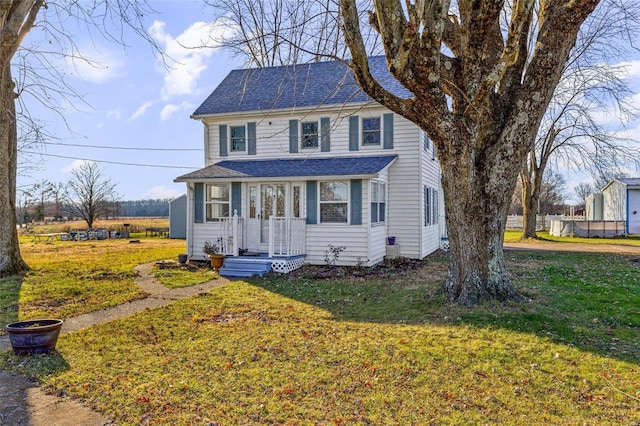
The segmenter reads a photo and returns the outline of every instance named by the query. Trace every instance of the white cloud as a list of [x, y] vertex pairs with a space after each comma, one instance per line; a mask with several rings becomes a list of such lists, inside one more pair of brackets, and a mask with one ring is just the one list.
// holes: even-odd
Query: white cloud
[[62, 173], [68, 174], [78, 169], [84, 165], [85, 164], [93, 163], [91, 161], [83, 160], [74, 160], [71, 164], [67, 166], [62, 169]]
[[180, 111], [191, 110], [195, 108], [195, 105], [185, 101], [180, 104], [167, 104], [162, 110], [160, 114], [161, 120], [164, 121], [168, 120], [175, 113]]
[[178, 191], [161, 185], [158, 185], [153, 187], [147, 192], [146, 197], [150, 199], [158, 199], [175, 198], [182, 194]]
[[[120, 76], [123, 62], [117, 53], [101, 46], [89, 45], [79, 46], [79, 54], [74, 56], [66, 56], [64, 65], [67, 74], [71, 75], [80, 79], [97, 84], [102, 84], [116, 77]], [[82, 52], [92, 52], [84, 57]]]
[[165, 82], [161, 93], [164, 99], [168, 99], [173, 96], [186, 95], [196, 93], [196, 83], [202, 72], [207, 69], [206, 59], [215, 53], [218, 47], [217, 41], [228, 29], [228, 25], [223, 25], [220, 20], [212, 23], [202, 22], [195, 22], [181, 34], [175, 38], [166, 32], [166, 23], [155, 20], [153, 25], [149, 28], [149, 32], [155, 40], [164, 50], [170, 59], [166, 64], [159, 62], [159, 67], [165, 75]]
[[142, 105], [133, 113], [129, 119], [131, 121], [135, 120], [136, 119], [145, 114], [148, 109], [153, 105], [153, 102], [149, 101], [147, 102], [146, 102]]

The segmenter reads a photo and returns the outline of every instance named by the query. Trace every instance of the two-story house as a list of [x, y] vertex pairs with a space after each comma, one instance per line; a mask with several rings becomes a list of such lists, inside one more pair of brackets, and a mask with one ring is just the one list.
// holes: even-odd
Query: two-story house
[[[232, 71], [191, 116], [203, 123], [205, 168], [178, 177], [175, 182], [186, 182], [188, 199], [187, 250], [191, 258], [204, 257], [202, 250], [205, 241], [216, 241], [222, 244], [229, 266], [235, 258], [268, 261], [276, 272], [288, 272], [304, 263], [323, 264], [332, 257], [329, 246], [344, 247], [337, 257], [337, 264], [371, 266], [381, 262], [387, 253], [388, 237], [395, 237], [394, 254], [410, 258], [421, 259], [439, 248], [444, 225], [440, 186], [440, 170], [432, 145], [424, 133], [411, 122], [373, 101], [357, 85], [349, 68], [341, 62], [317, 62], [303, 65]], [[372, 73], [388, 91], [405, 98], [412, 95], [387, 71], [384, 57], [374, 57], [370, 59]]]

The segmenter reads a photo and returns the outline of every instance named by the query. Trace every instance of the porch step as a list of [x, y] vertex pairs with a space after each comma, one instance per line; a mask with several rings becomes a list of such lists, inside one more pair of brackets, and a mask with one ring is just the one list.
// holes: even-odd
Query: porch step
[[261, 276], [271, 271], [272, 260], [268, 258], [235, 257], [226, 257], [223, 266], [219, 271], [220, 275], [228, 277], [249, 277], [257, 275]]

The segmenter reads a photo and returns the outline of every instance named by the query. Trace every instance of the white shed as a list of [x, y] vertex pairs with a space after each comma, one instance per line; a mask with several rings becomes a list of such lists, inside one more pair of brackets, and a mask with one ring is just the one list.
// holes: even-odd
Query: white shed
[[627, 234], [640, 234], [640, 178], [617, 178], [608, 183], [602, 191], [604, 220], [626, 221]]

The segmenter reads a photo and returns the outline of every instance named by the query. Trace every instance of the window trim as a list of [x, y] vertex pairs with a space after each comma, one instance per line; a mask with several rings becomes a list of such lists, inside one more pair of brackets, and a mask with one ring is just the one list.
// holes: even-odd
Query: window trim
[[432, 192], [432, 188], [427, 186], [428, 185], [423, 185], [423, 226], [428, 226], [432, 225], [432, 216], [433, 212], [432, 201], [433, 197]]
[[[228, 135], [229, 143], [229, 153], [246, 153], [248, 146], [247, 127], [245, 123], [241, 125], [229, 125], [229, 137]], [[234, 149], [234, 143], [233, 130], [237, 128], [243, 128], [244, 132], [243, 140], [244, 142], [244, 149]], [[238, 137], [234, 139], [239, 139]]]
[[[318, 181], [318, 224], [323, 225], [349, 225], [351, 220], [350, 215], [351, 201], [350, 184], [350, 180], [325, 180], [321, 181]], [[327, 204], [346, 204], [346, 221], [342, 222], [322, 222], [322, 206]], [[341, 183], [345, 184], [346, 188], [346, 200], [342, 201], [337, 201], [333, 200], [329, 201], [322, 201], [322, 183]]]
[[[320, 146], [320, 125], [318, 120], [310, 120], [306, 121], [299, 121], [300, 131], [300, 145], [301, 149], [318, 149]], [[315, 133], [310, 133], [304, 134], [304, 124], [315, 124]], [[305, 136], [314, 137], [315, 134], [315, 145], [305, 146]]]
[[[359, 126], [360, 124], [360, 145], [364, 147], [383, 147], [383, 142], [384, 132], [383, 125], [384, 125], [382, 116], [369, 116], [367, 117], [361, 116]], [[379, 129], [376, 131], [364, 131], [364, 121], [373, 119], [377, 119], [379, 123]], [[378, 143], [365, 143], [365, 133], [373, 133], [378, 132]]]
[[[386, 223], [386, 210], [387, 206], [386, 187], [387, 186], [386, 182], [378, 180], [371, 180], [370, 203], [370, 212], [371, 218], [370, 223], [374, 226], [382, 225]], [[374, 188], [375, 186], [378, 197], [374, 202]], [[376, 212], [374, 221], [374, 211]], [[381, 194], [383, 199], [379, 198]], [[380, 209], [382, 203], [382, 211]], [[381, 215], [383, 220], [380, 220]]]
[[[204, 222], [219, 222], [223, 219], [231, 217], [231, 205], [232, 191], [230, 183], [206, 183], [204, 187], [204, 197], [203, 201], [204, 215]], [[227, 188], [228, 200], [224, 201], [214, 200], [209, 200], [209, 188], [212, 186], [226, 186]], [[224, 205], [227, 205], [229, 216], [213, 217], [209, 217], [208, 212], [208, 205]]]

